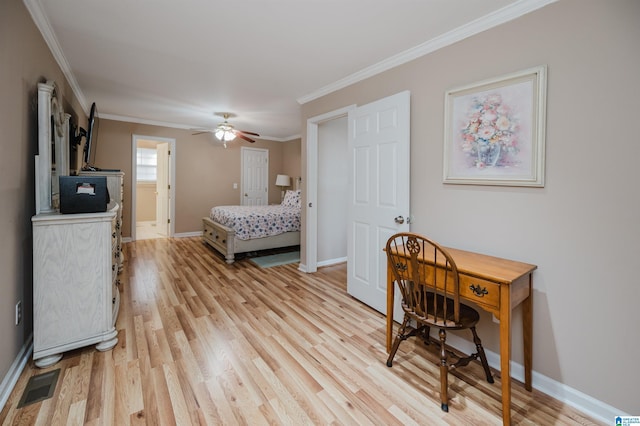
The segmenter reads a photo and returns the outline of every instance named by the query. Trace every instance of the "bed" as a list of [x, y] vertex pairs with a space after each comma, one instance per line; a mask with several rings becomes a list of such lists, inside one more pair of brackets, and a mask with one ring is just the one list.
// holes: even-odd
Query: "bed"
[[217, 206], [212, 208], [208, 217], [203, 217], [203, 241], [221, 253], [229, 264], [234, 263], [236, 254], [281, 247], [300, 245], [300, 214], [301, 210], [300, 191], [293, 191], [289, 190], [285, 194], [282, 204], [278, 205], [244, 206]]

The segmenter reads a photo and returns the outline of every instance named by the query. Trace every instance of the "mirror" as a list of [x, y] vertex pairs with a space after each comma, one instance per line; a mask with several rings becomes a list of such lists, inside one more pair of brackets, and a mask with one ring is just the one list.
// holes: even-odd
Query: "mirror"
[[69, 115], [65, 113], [57, 96], [55, 82], [38, 83], [38, 155], [36, 155], [36, 214], [57, 211], [59, 207], [59, 181], [58, 176], [69, 175], [69, 153], [68, 144]]

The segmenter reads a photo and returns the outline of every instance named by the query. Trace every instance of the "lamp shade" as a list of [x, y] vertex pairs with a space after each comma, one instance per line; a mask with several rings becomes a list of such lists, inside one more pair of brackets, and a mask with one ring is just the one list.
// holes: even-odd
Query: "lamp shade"
[[291, 180], [290, 176], [281, 174], [278, 174], [276, 178], [275, 186], [285, 186], [287, 187], [291, 185]]

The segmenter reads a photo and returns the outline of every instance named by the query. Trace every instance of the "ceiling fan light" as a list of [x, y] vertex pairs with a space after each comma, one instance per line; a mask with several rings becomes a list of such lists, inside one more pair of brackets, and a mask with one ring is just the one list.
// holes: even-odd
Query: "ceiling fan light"
[[219, 128], [215, 131], [215, 135], [218, 140], [226, 142], [231, 141], [236, 137], [235, 133], [232, 131], [228, 129], [224, 128]]

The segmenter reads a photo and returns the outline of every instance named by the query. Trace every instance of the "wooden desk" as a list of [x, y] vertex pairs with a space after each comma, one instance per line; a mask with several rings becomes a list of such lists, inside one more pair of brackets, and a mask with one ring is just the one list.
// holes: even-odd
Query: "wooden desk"
[[[525, 381], [525, 388], [531, 391], [532, 349], [532, 273], [538, 266], [451, 248], [446, 248], [456, 263], [459, 272], [461, 299], [475, 303], [483, 309], [494, 314], [500, 321], [500, 366], [502, 385], [503, 425], [510, 425], [511, 387], [510, 369], [511, 351], [511, 311], [522, 302], [523, 306], [523, 334]], [[386, 335], [387, 353], [391, 349], [393, 334], [393, 316], [394, 294], [393, 278], [391, 269], [387, 267], [387, 331]]]

